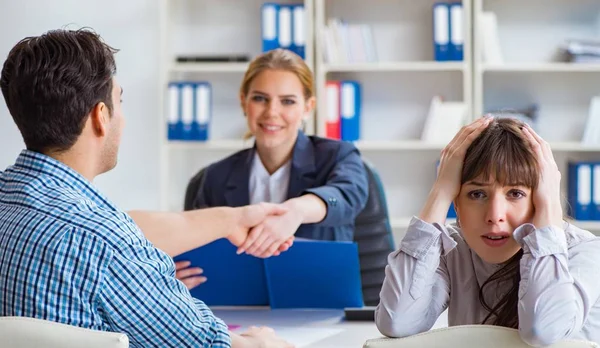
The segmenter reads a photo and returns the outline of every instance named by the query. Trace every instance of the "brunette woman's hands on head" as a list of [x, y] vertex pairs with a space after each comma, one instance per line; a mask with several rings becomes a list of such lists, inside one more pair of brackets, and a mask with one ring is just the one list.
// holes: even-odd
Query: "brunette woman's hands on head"
[[548, 227], [552, 225], [562, 229], [563, 223], [563, 212], [560, 197], [560, 188], [561, 174], [555, 161], [549, 144], [538, 135], [534, 131], [529, 125], [524, 125], [523, 131], [536, 158], [539, 169], [539, 178], [537, 187], [533, 192], [533, 203], [535, 211], [532, 223], [538, 228]]
[[489, 125], [493, 118], [487, 116], [480, 118], [468, 125], [462, 128], [442, 151], [436, 182], [430, 192], [426, 203], [420, 214], [420, 219], [426, 222], [444, 224], [449, 207], [460, 191], [462, 170], [465, 157], [468, 148], [473, 142]]

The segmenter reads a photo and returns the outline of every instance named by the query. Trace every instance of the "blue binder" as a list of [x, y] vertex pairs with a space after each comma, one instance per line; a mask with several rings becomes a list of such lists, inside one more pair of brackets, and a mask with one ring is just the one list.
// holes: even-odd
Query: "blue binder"
[[269, 304], [269, 300], [265, 277], [263, 260], [244, 254], [236, 255], [237, 248], [224, 238], [212, 243], [175, 257], [175, 261], [189, 260], [192, 265], [203, 269], [203, 275], [207, 277], [207, 282], [200, 285], [190, 291], [192, 296], [201, 300], [210, 306], [219, 306], [223, 305], [236, 306], [265, 306]]
[[356, 141], [360, 139], [360, 125], [361, 103], [361, 91], [360, 84], [356, 81], [349, 81], [341, 81], [340, 86], [340, 104], [341, 126], [341, 140], [346, 141]]
[[462, 3], [453, 3], [449, 5], [449, 34], [450, 32], [449, 41], [449, 60], [456, 61], [463, 61], [464, 32], [463, 23], [463, 7]]
[[278, 37], [279, 27], [278, 21], [280, 5], [275, 3], [264, 3], [261, 8], [261, 16], [262, 26], [261, 30], [262, 42], [262, 51], [265, 52], [275, 49], [279, 47], [279, 41]]
[[194, 103], [194, 118], [192, 130], [192, 139], [198, 141], [207, 141], [209, 136], [209, 127], [211, 119], [212, 110], [211, 89], [210, 83], [206, 82], [199, 82], [195, 84]]
[[179, 83], [171, 82], [168, 86], [168, 93], [167, 130], [167, 140], [182, 140], [181, 130], [182, 132], [181, 115], [181, 96]]
[[236, 255], [236, 248], [225, 239], [222, 239], [175, 257], [175, 261], [188, 260], [194, 266], [203, 268], [207, 282], [191, 290], [192, 296], [201, 300], [210, 306], [246, 306], [269, 305], [273, 308], [330, 308], [341, 309], [347, 307], [359, 307], [363, 305], [359, 262], [357, 245], [349, 242], [340, 242], [301, 240], [296, 240], [291, 248], [279, 256], [266, 259], [261, 259], [246, 255]]
[[357, 244], [350, 242], [312, 241], [296, 241], [290, 249], [279, 256], [265, 259], [265, 270], [268, 287], [271, 308], [329, 308], [342, 309], [346, 307], [363, 307], [363, 302]]
[[571, 162], [569, 165], [568, 179], [569, 215], [577, 220], [594, 220], [594, 215], [593, 213], [594, 209], [592, 201], [594, 182], [593, 184], [594, 178], [592, 174], [593, 163], [587, 162]]
[[434, 53], [434, 59], [437, 61], [447, 61], [450, 59], [449, 54], [450, 32], [450, 8], [448, 3], [442, 2], [438, 2], [433, 5], [433, 31]]
[[297, 4], [291, 6], [292, 12], [292, 41], [290, 49], [297, 54], [303, 59], [305, 59], [305, 41], [306, 32], [305, 28], [306, 24], [305, 15], [305, 9], [303, 4]]
[[277, 20], [278, 24], [277, 37], [278, 46], [277, 47], [285, 49], [292, 50], [293, 32], [293, 5], [279, 5]]
[[181, 139], [188, 141], [193, 140], [194, 134], [194, 128], [195, 92], [196, 82], [181, 82], [179, 85], [180, 89], [181, 109]]
[[600, 162], [595, 162], [593, 166], [592, 177], [592, 188], [593, 186], [592, 202], [594, 210], [593, 217], [594, 220], [600, 221]]

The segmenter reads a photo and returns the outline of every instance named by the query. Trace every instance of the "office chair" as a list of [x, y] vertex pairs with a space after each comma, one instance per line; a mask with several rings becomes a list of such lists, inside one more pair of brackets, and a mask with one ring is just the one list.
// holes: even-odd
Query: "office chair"
[[125, 348], [129, 347], [129, 341], [127, 335], [120, 333], [107, 332], [87, 329], [55, 322], [38, 319], [22, 317], [0, 317], [0, 337], [2, 341], [0, 346], [11, 348], [37, 348], [41, 347], [48, 348]]
[[[437, 329], [428, 331], [423, 333], [403, 338], [380, 338], [367, 340], [362, 348], [421, 348], [425, 347], [432, 348], [462, 348], [466, 347], [473, 348], [483, 347], [488, 348], [532, 348], [521, 339], [517, 330], [503, 327], [488, 325], [463, 325]], [[600, 347], [596, 343], [578, 340], [565, 340], [549, 346], [552, 348], [583, 348]]]

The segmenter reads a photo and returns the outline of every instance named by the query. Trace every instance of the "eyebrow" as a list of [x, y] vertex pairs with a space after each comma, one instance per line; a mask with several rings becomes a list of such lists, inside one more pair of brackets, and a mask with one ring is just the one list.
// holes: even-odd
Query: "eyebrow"
[[[297, 98], [297, 96], [292, 94], [288, 94], [290, 95], [279, 95], [280, 98]], [[252, 91], [253, 94], [259, 94], [265, 96], [269, 96], [268, 94], [260, 91]]]
[[123, 95], [123, 88], [121, 87], [120, 95]]

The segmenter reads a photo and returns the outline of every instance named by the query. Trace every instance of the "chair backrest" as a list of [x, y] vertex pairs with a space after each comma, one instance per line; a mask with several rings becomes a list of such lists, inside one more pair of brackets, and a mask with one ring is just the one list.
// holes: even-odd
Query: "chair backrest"
[[194, 201], [199, 191], [203, 184], [204, 180], [204, 176], [206, 168], [202, 168], [195, 176], [191, 178], [186, 189], [184, 201], [184, 210], [187, 211], [195, 209], [194, 205]]
[[[366, 341], [362, 348], [450, 348], [476, 347], [495, 348], [532, 348], [521, 339], [517, 330], [503, 327], [487, 325], [463, 325], [437, 329], [404, 338], [394, 338], [396, 339], [385, 338], [371, 339]], [[552, 348], [582, 348], [599, 347], [596, 343], [578, 340], [566, 340], [551, 345]]]
[[358, 245], [361, 274], [363, 297], [364, 304], [368, 306], [376, 306], [379, 302], [379, 295], [385, 276], [385, 267], [387, 264], [387, 258], [390, 253], [394, 251], [394, 244], [392, 232], [390, 224], [385, 193], [382, 182], [375, 168], [368, 161], [363, 161], [368, 177], [368, 199], [365, 207], [355, 219], [355, 223], [354, 240]]
[[37, 348], [41, 347], [48, 348], [125, 348], [129, 347], [129, 340], [126, 334], [92, 330], [39, 319], [20, 317], [0, 317], [0, 346], [11, 348]]

